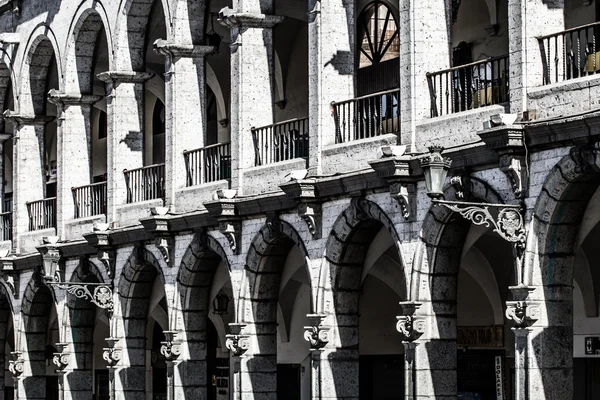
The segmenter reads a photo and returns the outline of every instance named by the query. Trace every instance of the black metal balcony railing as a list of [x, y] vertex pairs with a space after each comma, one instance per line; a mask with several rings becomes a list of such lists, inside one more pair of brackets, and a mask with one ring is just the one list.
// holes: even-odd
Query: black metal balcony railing
[[308, 118], [294, 119], [277, 123], [272, 125], [251, 129], [255, 152], [255, 165], [260, 166], [297, 158], [308, 158]]
[[72, 188], [74, 203], [75, 207], [74, 214], [74, 218], [82, 218], [89, 217], [106, 213], [107, 199], [107, 183], [105, 182], [98, 183]]
[[32, 231], [52, 228], [56, 228], [56, 197], [40, 200], [26, 203], [29, 216], [29, 230]]
[[431, 73], [426, 73], [430, 94], [430, 111], [431, 117], [435, 117], [506, 102], [509, 100], [509, 60], [508, 56], [502, 56], [479, 61]]
[[228, 141], [227, 143], [221, 143], [190, 151], [184, 151], [184, 157], [186, 165], [187, 182], [187, 186], [195, 186], [207, 183], [231, 178], [231, 145]]
[[331, 104], [333, 117], [335, 121], [336, 137], [336, 143], [341, 143], [378, 136], [387, 133], [399, 133], [400, 129], [400, 88], [389, 90], [353, 99], [340, 102], [334, 102]]
[[538, 37], [538, 41], [541, 53], [543, 70], [543, 84], [548, 84], [594, 74], [600, 72], [600, 47], [596, 44], [598, 36], [600, 36], [600, 22], [595, 22], [549, 35]]
[[131, 170], [124, 170], [124, 174], [127, 188], [127, 203], [131, 203], [155, 199], [164, 198], [165, 190], [165, 180], [164, 178], [165, 164], [157, 164]]
[[12, 212], [4, 212], [0, 214], [0, 230], [1, 228], [0, 236], [0, 240], [5, 241], [12, 240]]

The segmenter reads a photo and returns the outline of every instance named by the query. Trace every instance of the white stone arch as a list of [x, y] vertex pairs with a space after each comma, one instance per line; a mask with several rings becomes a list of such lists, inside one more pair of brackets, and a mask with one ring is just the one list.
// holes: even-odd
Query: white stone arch
[[[80, 93], [81, 91], [78, 83], [77, 76], [78, 71], [76, 57], [76, 46], [80, 37], [81, 31], [89, 16], [95, 13], [99, 16], [105, 33], [108, 50], [109, 71], [111, 70], [114, 62], [113, 58], [113, 30], [111, 25], [105, 8], [102, 2], [97, 0], [84, 0], [78, 7], [72, 20], [69, 27], [69, 32], [66, 39], [65, 48], [65, 56], [63, 63], [65, 71], [64, 80], [64, 90], [68, 93]], [[97, 47], [95, 42], [93, 48], [90, 53], [93, 55]], [[91, 67], [93, 71], [93, 65]]]
[[[124, 71], [135, 71], [144, 72], [143, 67], [145, 63], [143, 52], [144, 52], [145, 40], [138, 40], [140, 37], [144, 39], [146, 35], [146, 27], [154, 1], [160, 1], [163, 8], [166, 31], [168, 41], [172, 39], [172, 22], [171, 9], [168, 0], [121, 0], [119, 5], [116, 24], [115, 39], [113, 43], [113, 57], [115, 70]], [[129, 17], [141, 19], [138, 25], [143, 27], [143, 32], [128, 29]], [[132, 42], [139, 43], [141, 47], [135, 48], [131, 48], [129, 42], [130, 36], [137, 36], [137, 40], [133, 38]], [[131, 7], [135, 2], [136, 13], [135, 17], [130, 15]]]
[[217, 107], [219, 120], [228, 119], [227, 110], [222, 88], [215, 73], [213, 69], [208, 62], [204, 64], [206, 68], [206, 82], [209, 87], [213, 92], [215, 96], [216, 100]]
[[[42, 43], [46, 46], [45, 41], [47, 40], [55, 58], [59, 83], [59, 89], [63, 87], [62, 81], [63, 73], [63, 66], [61, 62], [62, 58], [56, 37], [52, 29], [44, 23], [37, 25], [32, 32], [26, 44], [23, 59], [21, 66], [19, 77], [18, 95], [19, 103], [19, 113], [23, 115], [35, 115], [34, 95], [31, 90], [31, 78], [30, 74], [32, 67], [32, 60], [36, 53]], [[45, 90], [43, 90], [43, 101], [45, 101]]]

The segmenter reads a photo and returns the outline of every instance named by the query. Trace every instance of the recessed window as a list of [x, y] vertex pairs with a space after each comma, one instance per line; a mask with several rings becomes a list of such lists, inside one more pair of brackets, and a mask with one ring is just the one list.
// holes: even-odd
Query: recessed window
[[358, 31], [360, 40], [360, 51], [359, 68], [365, 67], [399, 57], [399, 41], [398, 26], [394, 16], [388, 6], [382, 2], [376, 1], [366, 6], [359, 17]]
[[105, 139], [107, 136], [107, 115], [104, 111], [100, 111], [98, 126], [98, 139]]

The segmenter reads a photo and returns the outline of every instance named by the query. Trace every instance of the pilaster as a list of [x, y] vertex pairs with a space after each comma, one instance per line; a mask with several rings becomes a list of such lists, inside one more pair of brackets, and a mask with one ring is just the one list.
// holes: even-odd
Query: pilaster
[[182, 45], [159, 39], [154, 44], [154, 51], [165, 57], [165, 106], [166, 110], [165, 135], [166, 144], [165, 163], [165, 205], [176, 211], [175, 196], [176, 190], [185, 187], [187, 182], [186, 165], [183, 152], [204, 147], [206, 138], [206, 113], [205, 106], [206, 90], [205, 67], [205, 56], [215, 52], [216, 48], [212, 46], [190, 45]]
[[153, 73], [126, 71], [109, 71], [98, 74], [98, 78], [106, 84], [107, 115], [107, 223], [115, 222], [117, 207], [126, 203], [127, 199], [127, 188], [123, 171], [142, 167], [144, 163], [144, 83], [152, 77]]
[[57, 106], [57, 199], [57, 235], [63, 237], [65, 222], [75, 217], [75, 207], [71, 188], [91, 184], [92, 171], [91, 166], [92, 135], [91, 124], [91, 108], [94, 103], [100, 100], [102, 96], [74, 94], [68, 94], [52, 89], [48, 94], [48, 100]]
[[272, 8], [272, 1], [268, 0], [259, 2], [250, 1], [238, 1], [233, 5], [239, 7], [237, 11], [227, 8], [222, 9], [219, 14], [219, 22], [231, 30], [231, 151], [232, 167], [231, 188], [242, 194], [244, 185], [243, 180], [244, 170], [254, 167], [255, 155], [251, 129], [273, 124], [274, 91], [273, 34], [273, 27], [284, 19], [280, 16], [260, 14], [261, 10]]

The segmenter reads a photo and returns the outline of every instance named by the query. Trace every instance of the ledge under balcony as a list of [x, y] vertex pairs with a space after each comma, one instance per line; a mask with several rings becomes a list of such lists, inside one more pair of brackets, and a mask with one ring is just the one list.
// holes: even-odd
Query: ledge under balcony
[[231, 142], [226, 142], [207, 146], [202, 148], [186, 151], [183, 153], [185, 161], [187, 181], [186, 188], [178, 189], [176, 193], [176, 199], [177, 209], [182, 212], [194, 211], [200, 208], [204, 202], [212, 200], [213, 193], [220, 189], [228, 189], [230, 185], [231, 173]]
[[528, 108], [536, 111], [536, 119], [571, 115], [600, 108], [600, 45], [598, 41], [600, 34], [600, 22], [595, 22], [537, 38], [541, 54], [541, 63], [539, 67], [543, 74], [541, 86], [528, 90]]
[[79, 238], [85, 233], [92, 231], [93, 227], [96, 223], [102, 223], [106, 222], [107, 197], [107, 182], [105, 181], [72, 188], [72, 192], [74, 204], [74, 211], [73, 220], [65, 221], [65, 231], [62, 236], [65, 238]]
[[480, 140], [476, 133], [482, 129], [482, 123], [490, 119], [492, 115], [509, 112], [509, 61], [508, 56], [488, 58], [478, 61], [426, 74], [429, 88], [430, 102], [430, 117], [416, 122], [416, 142], [414, 151], [420, 152], [427, 151], [427, 147], [434, 143], [448, 148], [470, 142], [475, 142]]
[[157, 207], [162, 207], [164, 203], [165, 191], [165, 164], [161, 163], [123, 171], [127, 190], [127, 204], [118, 206], [116, 220], [124, 225], [135, 224], [139, 223], [139, 219], [147, 217], [151, 213], [151, 209]]
[[400, 132], [400, 88], [389, 90], [383, 91], [339, 102], [332, 102], [332, 115], [335, 125], [335, 143], [324, 147], [322, 152], [323, 174], [331, 174], [351, 171], [369, 167], [368, 161], [373, 159], [376, 151], [383, 145], [397, 145]]

